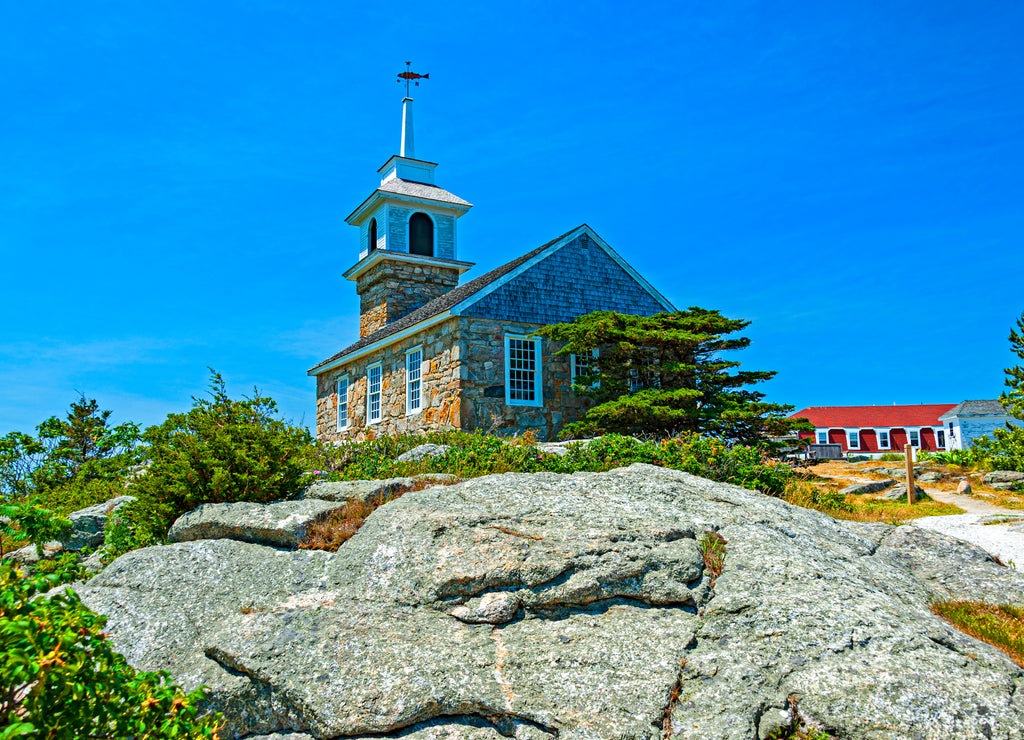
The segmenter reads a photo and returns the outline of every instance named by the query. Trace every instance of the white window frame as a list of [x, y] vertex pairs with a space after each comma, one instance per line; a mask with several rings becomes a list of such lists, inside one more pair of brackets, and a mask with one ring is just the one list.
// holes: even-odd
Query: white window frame
[[[910, 429], [905, 429], [907, 436], [907, 443], [913, 448], [921, 448], [921, 432], [920, 428]], [[912, 435], [917, 435], [917, 442], [915, 443], [912, 438]]]
[[[570, 353], [570, 377], [571, 385], [577, 385], [576, 380], [577, 376], [581, 374], [578, 366], [576, 353]], [[591, 351], [591, 355], [592, 359], [590, 365], [591, 369], [593, 366], [593, 360], [598, 358], [598, 348], [593, 348]], [[599, 379], [589, 386], [591, 388], [598, 388], [600, 384]]]
[[[847, 449], [852, 450], [861, 450], [860, 439], [860, 429], [845, 429], [847, 440]], [[857, 445], [853, 444], [854, 436], [856, 439]]]
[[[406, 383], [406, 416], [419, 414], [423, 407], [423, 375], [422, 371], [423, 361], [422, 344], [405, 351]], [[413, 361], [418, 352], [418, 360]], [[415, 393], [415, 405], [413, 405], [414, 395]]]
[[[821, 445], [825, 444], [829, 444], [829, 429], [816, 429], [815, 434], [816, 444]], [[824, 439], [821, 439], [823, 435]]]
[[[345, 374], [338, 378], [336, 382], [336, 413], [337, 431], [341, 432], [347, 429], [349, 425], [349, 415], [348, 411], [349, 403], [349, 375]], [[341, 409], [344, 408], [344, 423], [342, 423]]]
[[[382, 367], [382, 363], [379, 361], [366, 367], [366, 413], [367, 425], [372, 424], [381, 423], [383, 416], [383, 407], [382, 388], [383, 382]], [[372, 379], [375, 369], [377, 377], [377, 390], [374, 394], [372, 390]], [[375, 419], [372, 414], [372, 407], [374, 396], [377, 400], [377, 408], [378, 412]]]
[[[517, 334], [504, 334], [504, 343], [505, 403], [509, 405], [533, 406], [538, 407], [543, 406], [543, 380], [541, 346], [541, 339]], [[532, 343], [534, 355], [534, 398], [530, 400], [512, 398], [511, 346], [513, 341]]]
[[[876, 428], [875, 431], [879, 450], [891, 450], [891, 429], [887, 428]], [[885, 434], [885, 445], [882, 444], [882, 435]]]
[[[948, 443], [945, 427], [934, 427], [933, 432], [936, 442], [936, 448], [939, 450], [944, 450], [948, 448]], [[942, 434], [942, 445], [939, 444], [939, 435]]]

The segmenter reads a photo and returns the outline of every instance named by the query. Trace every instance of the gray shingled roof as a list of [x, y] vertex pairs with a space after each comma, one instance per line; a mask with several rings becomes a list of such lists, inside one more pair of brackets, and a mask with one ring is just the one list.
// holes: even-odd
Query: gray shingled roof
[[1003, 407], [998, 399], [991, 400], [965, 400], [944, 414], [939, 418], [951, 418], [955, 416], [1001, 415], [1007, 415], [1007, 410]]
[[359, 340], [311, 368], [310, 373], [343, 357], [450, 309], [514, 270], [555, 243], [577, 230], [577, 227], [524, 255], [440, 296], [417, 309], [395, 320], [373, 333]]
[[458, 205], [471, 206], [469, 202], [441, 188], [431, 185], [397, 178], [393, 178], [382, 183], [378, 189], [383, 192], [428, 199], [436, 201]]

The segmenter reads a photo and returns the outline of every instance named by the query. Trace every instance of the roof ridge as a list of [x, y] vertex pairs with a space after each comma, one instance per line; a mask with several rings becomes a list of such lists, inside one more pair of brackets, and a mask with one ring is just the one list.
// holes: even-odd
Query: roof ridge
[[462, 285], [452, 289], [412, 311], [396, 319], [369, 335], [360, 339], [309, 369], [309, 374], [356, 351], [442, 313], [464, 301], [539, 254], [583, 227], [579, 226], [540, 246]]

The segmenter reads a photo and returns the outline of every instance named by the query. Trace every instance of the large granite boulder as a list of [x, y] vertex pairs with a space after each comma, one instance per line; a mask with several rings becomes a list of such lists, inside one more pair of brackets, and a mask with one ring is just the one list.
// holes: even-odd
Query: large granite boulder
[[[186, 687], [211, 686], [211, 705], [225, 713], [224, 737], [316, 738], [399, 736], [412, 739], [585, 738], [765, 738], [798, 720], [841, 738], [1024, 738], [1024, 673], [1005, 654], [955, 630], [927, 608], [934, 599], [984, 598], [1024, 605], [1024, 579], [972, 546], [924, 529], [843, 523], [758, 493], [651, 466], [636, 465], [606, 473], [499, 475], [416, 491], [381, 506], [337, 553], [289, 551], [226, 539], [190, 541], [128, 553], [78, 591], [87, 605], [110, 616], [107, 628], [133, 666], [167, 670]], [[724, 570], [714, 583], [705, 568], [700, 542], [711, 531], [726, 539]]]
[[173, 542], [225, 538], [277, 547], [296, 548], [305, 536], [309, 526], [316, 518], [343, 507], [344, 503], [311, 498], [302, 500], [277, 502], [265, 504], [246, 502], [204, 504], [176, 519], [168, 534], [168, 541]]
[[314, 499], [337, 502], [366, 501], [393, 493], [406, 490], [416, 485], [417, 479], [409, 477], [397, 477], [378, 480], [360, 480], [335, 482], [319, 481], [308, 486], [300, 496], [304, 499]]

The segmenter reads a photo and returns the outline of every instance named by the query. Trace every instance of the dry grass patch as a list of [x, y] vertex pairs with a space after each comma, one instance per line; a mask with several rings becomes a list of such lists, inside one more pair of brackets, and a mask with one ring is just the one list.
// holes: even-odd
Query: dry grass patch
[[709, 575], [712, 587], [718, 577], [723, 572], [727, 541], [719, 532], [707, 531], [700, 539], [699, 544], [702, 554], [706, 571]]
[[930, 609], [962, 631], [1003, 651], [1019, 666], [1024, 667], [1024, 608], [1005, 604], [996, 605], [973, 601], [951, 601], [932, 604]]
[[832, 481], [822, 484], [807, 482], [796, 482], [787, 487], [784, 497], [791, 504], [821, 511], [837, 519], [865, 522], [879, 522], [898, 525], [912, 519], [928, 516], [958, 514], [965, 512], [959, 507], [930, 500], [920, 501], [912, 505], [905, 503], [887, 501], [871, 494], [858, 494], [842, 495], [839, 490], [843, 484]]
[[369, 515], [382, 505], [407, 493], [441, 485], [451, 485], [458, 481], [445, 482], [422, 480], [417, 480], [414, 484], [382, 493], [363, 501], [352, 501], [337, 509], [320, 516], [309, 525], [305, 537], [297, 546], [301, 549], [313, 549], [334, 552], [357, 532]]

